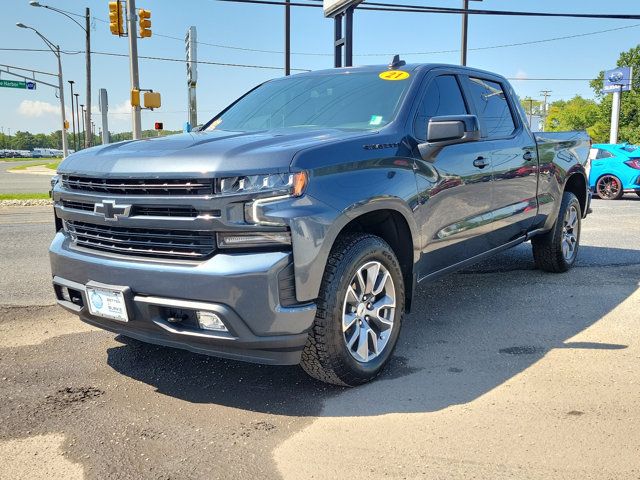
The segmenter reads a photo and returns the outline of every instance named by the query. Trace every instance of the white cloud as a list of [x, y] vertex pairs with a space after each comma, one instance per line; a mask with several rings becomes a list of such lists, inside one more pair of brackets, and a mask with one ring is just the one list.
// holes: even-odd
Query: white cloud
[[23, 100], [19, 105], [17, 110], [20, 115], [28, 117], [41, 117], [47, 115], [60, 115], [60, 106], [41, 101]]
[[525, 80], [529, 78], [527, 72], [521, 69], [520, 69], [516, 72], [515, 77], [515, 79], [518, 80]]

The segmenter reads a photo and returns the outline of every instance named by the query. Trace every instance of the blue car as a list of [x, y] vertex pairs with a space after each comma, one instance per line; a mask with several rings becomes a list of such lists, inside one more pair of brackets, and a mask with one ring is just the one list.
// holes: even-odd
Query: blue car
[[590, 153], [591, 164], [590, 179], [590, 187], [593, 193], [605, 200], [613, 200], [620, 199], [624, 193], [635, 193], [640, 197], [640, 146], [626, 144], [594, 144]]

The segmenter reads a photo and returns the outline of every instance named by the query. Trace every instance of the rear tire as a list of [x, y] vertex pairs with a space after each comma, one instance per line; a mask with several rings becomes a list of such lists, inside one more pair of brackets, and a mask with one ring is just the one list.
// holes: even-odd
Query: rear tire
[[352, 234], [339, 238], [328, 259], [317, 302], [316, 317], [302, 354], [301, 367], [311, 376], [324, 382], [345, 386], [356, 386], [370, 381], [375, 378], [389, 361], [397, 342], [405, 306], [405, 290], [401, 268], [393, 251], [383, 239], [369, 234]]
[[619, 178], [614, 175], [609, 174], [605, 174], [598, 179], [595, 187], [596, 193], [602, 200], [619, 200], [624, 194], [622, 186], [622, 183]]
[[576, 196], [570, 192], [564, 192], [557, 219], [553, 227], [549, 232], [532, 238], [533, 255], [536, 267], [547, 272], [559, 273], [568, 271], [574, 264], [578, 255], [582, 214], [580, 204]]

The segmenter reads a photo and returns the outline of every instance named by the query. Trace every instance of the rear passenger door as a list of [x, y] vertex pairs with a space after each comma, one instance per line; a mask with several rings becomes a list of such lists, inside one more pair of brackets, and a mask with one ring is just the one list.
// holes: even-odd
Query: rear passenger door
[[537, 214], [537, 192], [538, 154], [534, 136], [524, 123], [517, 104], [515, 95], [507, 83], [498, 77], [479, 76], [465, 76], [464, 84], [467, 95], [480, 122], [482, 138], [492, 168], [493, 180], [493, 189], [490, 209], [486, 215], [486, 220], [491, 227], [490, 238], [491, 248], [498, 247], [523, 236], [530, 228]]
[[[434, 159], [424, 160], [416, 151], [415, 160], [419, 200], [415, 212], [417, 222], [421, 229], [421, 237], [423, 241], [421, 261], [418, 267], [418, 276], [423, 278], [483, 253], [490, 248], [489, 229], [485, 224], [484, 215], [491, 207], [491, 168], [488, 162], [480, 167], [477, 160], [489, 156], [484, 142], [470, 142], [445, 146]], [[418, 103], [417, 111], [413, 121], [413, 133], [416, 143], [425, 142], [427, 125], [432, 117], [470, 114], [472, 109], [463, 96], [459, 78], [454, 72], [439, 70], [431, 72], [426, 79]]]

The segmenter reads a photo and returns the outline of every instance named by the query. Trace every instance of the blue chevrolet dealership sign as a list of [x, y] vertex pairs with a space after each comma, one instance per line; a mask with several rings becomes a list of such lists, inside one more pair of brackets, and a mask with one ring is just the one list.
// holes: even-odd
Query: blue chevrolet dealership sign
[[631, 90], [632, 76], [632, 67], [618, 67], [618, 68], [606, 71], [604, 75], [603, 93], [610, 93], [618, 91], [622, 92]]

